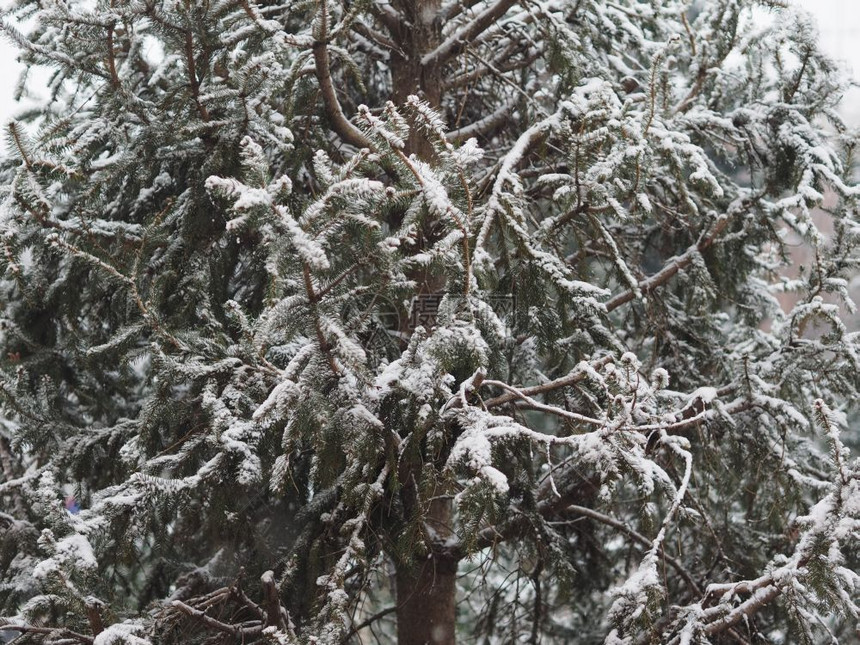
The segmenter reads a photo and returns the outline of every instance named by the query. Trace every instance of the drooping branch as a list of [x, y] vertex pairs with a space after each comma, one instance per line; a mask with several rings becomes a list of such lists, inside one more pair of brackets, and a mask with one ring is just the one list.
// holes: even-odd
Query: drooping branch
[[496, 172], [491, 195], [487, 203], [484, 219], [475, 243], [473, 256], [477, 258], [480, 253], [485, 253], [484, 248], [487, 243], [496, 216], [503, 208], [501, 201], [507, 184], [513, 184], [518, 185], [519, 181], [516, 175], [515, 170], [532, 149], [547, 138], [558, 125], [560, 118], [560, 113], [555, 113], [531, 126], [521, 134], [510, 150], [500, 161], [498, 171]]
[[[573, 504], [566, 507], [564, 511], [587, 517], [618, 530], [643, 546], [650, 548], [652, 545], [652, 541], [620, 521], [607, 515], [586, 507]], [[660, 557], [666, 561], [672, 568], [676, 570], [692, 593], [698, 596], [702, 595], [702, 590], [684, 566], [675, 558], [665, 552], [664, 545], [659, 546]]]
[[[669, 260], [663, 268], [655, 274], [638, 283], [638, 290], [644, 296], [654, 291], [665, 284], [680, 271], [691, 265], [696, 257], [712, 246], [719, 238], [735, 215], [751, 207], [761, 196], [740, 198], [731, 205], [726, 213], [720, 216], [710, 229], [693, 245], [688, 248], [684, 253]], [[611, 298], [605, 305], [608, 313], [631, 301], [636, 297], [636, 291], [632, 288]]]

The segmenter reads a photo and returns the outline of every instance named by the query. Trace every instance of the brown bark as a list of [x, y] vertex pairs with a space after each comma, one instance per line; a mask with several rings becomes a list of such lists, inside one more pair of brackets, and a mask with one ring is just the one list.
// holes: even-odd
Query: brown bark
[[[392, 100], [398, 107], [402, 106], [410, 95], [416, 95], [429, 103], [432, 107], [437, 108], [441, 105], [442, 79], [441, 66], [437, 63], [422, 65], [422, 57], [433, 50], [441, 43], [441, 0], [402, 0], [400, 7], [406, 20], [398, 27], [399, 33], [392, 34], [399, 47], [391, 53]], [[429, 160], [433, 158], [433, 147], [426, 137], [413, 131], [407, 143], [406, 154], [415, 153], [420, 159]]]
[[[398, 564], [396, 572], [397, 598], [397, 623], [398, 645], [454, 645], [456, 641], [455, 625], [456, 621], [456, 585], [457, 559], [438, 553], [432, 553], [427, 559], [409, 564]], [[433, 500], [427, 522], [438, 534], [445, 536], [450, 530], [451, 508], [450, 499]]]
[[[398, 645], [454, 645], [456, 641], [456, 587], [457, 559], [431, 550], [430, 556], [422, 560], [396, 563], [397, 623]], [[390, 36], [399, 46], [391, 53], [392, 101], [401, 108], [410, 95], [416, 95], [434, 108], [440, 108], [442, 101], [442, 71], [440, 63], [422, 64], [422, 58], [441, 44], [441, 0], [399, 0], [395, 5], [404, 18], [395, 28]], [[431, 502], [423, 523], [444, 539], [451, 533], [451, 499], [441, 498]], [[423, 133], [412, 130], [404, 152], [431, 162], [435, 155], [432, 143]], [[421, 293], [431, 293], [443, 289], [438, 276], [415, 276], [421, 285]], [[416, 489], [409, 485], [404, 492], [411, 499], [405, 501], [408, 508], [421, 504]]]
[[398, 645], [455, 645], [456, 592], [456, 561], [430, 558], [422, 564], [409, 568], [398, 568], [397, 573], [398, 597], [397, 620]]

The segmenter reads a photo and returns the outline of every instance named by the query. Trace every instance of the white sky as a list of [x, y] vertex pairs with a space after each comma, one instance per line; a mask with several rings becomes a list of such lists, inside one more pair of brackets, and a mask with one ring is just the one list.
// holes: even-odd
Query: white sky
[[[822, 45], [832, 56], [847, 63], [853, 71], [856, 78], [860, 78], [860, 0], [794, 0], [800, 5], [812, 13], [818, 19]], [[0, 39], [0, 125], [13, 118], [22, 107], [13, 101], [13, 95], [19, 74], [22, 68], [16, 59], [16, 49], [4, 39]], [[843, 103], [843, 112], [852, 125], [860, 126], [860, 88], [851, 91]], [[719, 2], [722, 0], [707, 0], [711, 2]]]

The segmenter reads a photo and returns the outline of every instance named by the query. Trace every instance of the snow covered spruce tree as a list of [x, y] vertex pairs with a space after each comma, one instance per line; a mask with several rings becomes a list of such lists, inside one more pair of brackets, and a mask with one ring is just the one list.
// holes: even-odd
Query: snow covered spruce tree
[[[50, 69], [50, 99], [9, 126], [0, 233], [0, 398], [5, 419], [0, 426], [0, 634], [18, 643], [111, 644], [229, 643], [508, 642], [643, 644], [856, 642], [860, 592], [860, 465], [840, 439], [858, 397], [859, 337], [846, 329], [847, 280], [857, 268], [859, 190], [849, 179], [854, 140], [833, 113], [845, 82], [817, 46], [814, 28], [786, 2], [597, 0], [16, 1], [3, 20], [28, 66]], [[789, 251], [800, 242], [811, 251], [804, 267], [792, 267]]]

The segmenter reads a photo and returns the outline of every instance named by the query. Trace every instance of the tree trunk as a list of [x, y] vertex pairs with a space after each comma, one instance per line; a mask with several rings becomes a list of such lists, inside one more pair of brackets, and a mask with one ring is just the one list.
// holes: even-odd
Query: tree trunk
[[[401, 5], [403, 14], [407, 19], [408, 23], [397, 36], [398, 48], [391, 53], [391, 66], [393, 95], [392, 100], [398, 107], [402, 106], [410, 95], [416, 95], [437, 109], [441, 104], [442, 82], [441, 68], [437, 65], [425, 66], [420, 63], [424, 55], [434, 50], [441, 41], [441, 23], [439, 17], [441, 6], [441, 0], [403, 0]], [[433, 148], [425, 136], [413, 131], [407, 143], [406, 154], [413, 153], [426, 161], [433, 158]]]
[[[397, 599], [397, 623], [398, 645], [454, 645], [456, 638], [455, 630], [456, 616], [456, 586], [457, 560], [433, 554], [429, 558], [411, 565], [399, 564], [396, 571]], [[430, 516], [425, 521], [443, 536], [450, 532], [451, 505], [449, 498], [432, 501]]]
[[[410, 563], [400, 562], [396, 564], [397, 625], [398, 645], [454, 645], [456, 641], [456, 586], [457, 560], [432, 553], [427, 559]], [[440, 108], [442, 97], [442, 75], [439, 65], [424, 66], [421, 62], [423, 56], [436, 48], [441, 43], [441, 23], [439, 19], [441, 0], [401, 0], [395, 3], [407, 21], [399, 34], [393, 34], [399, 47], [391, 53], [392, 101], [401, 108], [410, 95], [416, 95], [434, 108]], [[429, 512], [422, 520], [444, 539], [451, 534], [452, 505], [449, 498], [442, 498], [431, 501]], [[435, 155], [432, 143], [422, 133], [412, 130], [404, 152], [430, 162]], [[444, 288], [444, 280], [436, 276], [413, 276], [421, 284], [420, 293], [433, 293]], [[421, 503], [414, 488], [407, 485], [407, 508]]]
[[409, 568], [402, 567], [397, 570], [397, 623], [398, 645], [455, 645], [456, 593], [456, 562], [431, 557], [422, 564]]

